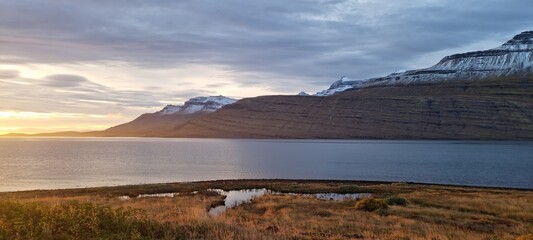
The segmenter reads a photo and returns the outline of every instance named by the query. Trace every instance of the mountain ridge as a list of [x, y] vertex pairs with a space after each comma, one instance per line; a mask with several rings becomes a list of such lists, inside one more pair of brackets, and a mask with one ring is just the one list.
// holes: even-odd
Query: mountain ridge
[[[340, 139], [408, 139], [533, 140], [533, 31], [526, 31], [517, 35], [499, 47], [489, 50], [456, 54], [445, 57], [434, 66], [424, 69], [396, 72], [384, 77], [361, 80], [355, 80], [344, 77], [332, 84], [328, 89], [311, 96], [304, 94], [281, 96], [262, 96], [238, 100], [232, 99], [209, 99], [214, 97], [200, 97], [191, 99], [182, 106], [168, 105], [158, 112], [145, 114], [128, 123], [119, 125], [100, 132], [79, 133], [79, 136], [92, 136], [115, 137], [125, 136], [136, 137], [257, 138], [317, 138]], [[69, 136], [77, 135], [69, 131]], [[61, 133], [51, 133], [51, 137]]]
[[510, 76], [525, 72], [533, 72], [533, 31], [526, 31], [517, 35], [499, 47], [487, 50], [455, 54], [445, 57], [436, 64], [430, 67], [426, 68], [393, 73], [386, 76], [360, 80], [343, 80], [345, 77], [335, 82], [327, 89], [317, 93], [318, 96], [326, 96], [335, 94], [351, 88], [361, 88], [376, 85], [383, 85], [406, 84], [417, 82], [438, 81], [463, 80], [470, 80], [491, 77], [499, 77]]
[[256, 138], [293, 138], [304, 139], [313, 138], [336, 139], [442, 139], [465, 140], [533, 140], [533, 76], [515, 76], [488, 80], [458, 81], [439, 83], [425, 83], [391, 86], [375, 86], [358, 89], [351, 89], [341, 93], [326, 97], [278, 96], [264, 96], [242, 100], [211, 114], [193, 119], [173, 133], [173, 137]]

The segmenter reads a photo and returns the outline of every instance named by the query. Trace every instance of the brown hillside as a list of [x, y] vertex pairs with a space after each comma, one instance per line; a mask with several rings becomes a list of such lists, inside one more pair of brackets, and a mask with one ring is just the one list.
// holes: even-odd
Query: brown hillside
[[533, 77], [517, 77], [512, 78], [471, 81], [467, 82], [459, 81], [450, 82], [371, 87], [348, 91], [329, 97], [303, 96], [266, 96], [244, 99], [234, 104], [229, 105], [214, 113], [197, 117], [185, 124], [176, 127], [172, 137], [273, 138], [343, 138], [408, 139], [533, 139]]

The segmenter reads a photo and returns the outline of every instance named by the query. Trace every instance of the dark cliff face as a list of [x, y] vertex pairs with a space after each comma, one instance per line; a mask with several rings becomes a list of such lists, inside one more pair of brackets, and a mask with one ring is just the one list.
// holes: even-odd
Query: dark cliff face
[[472, 52], [457, 54], [451, 55], [446, 57], [441, 60], [438, 64], [442, 64], [449, 61], [458, 60], [468, 58], [492, 57], [495, 57], [502, 56], [511, 52], [517, 52], [521, 51], [525, 52], [530, 50], [510, 50], [496, 49], [494, 50], [489, 50]]
[[518, 77], [487, 80], [403, 85], [383, 87], [374, 87], [352, 90], [328, 97], [304, 96], [268, 96], [244, 99], [235, 104], [229, 105], [214, 113], [198, 117], [179, 127], [171, 136], [178, 137], [222, 137], [245, 138], [327, 138], [390, 139], [533, 139], [533, 77]]
[[501, 46], [500, 48], [482, 51], [471, 52], [451, 55], [444, 58], [438, 63], [441, 64], [448, 61], [467, 58], [491, 57], [500, 56], [515, 52], [532, 52], [533, 50], [526, 45], [533, 45], [533, 31], [526, 31], [513, 37], [513, 38]]
[[503, 45], [518, 45], [533, 44], [533, 31], [526, 31], [517, 35], [510, 40], [505, 44]]

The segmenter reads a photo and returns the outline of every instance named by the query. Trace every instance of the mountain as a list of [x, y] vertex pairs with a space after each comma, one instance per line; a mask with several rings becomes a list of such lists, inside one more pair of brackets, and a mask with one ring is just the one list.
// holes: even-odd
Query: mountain
[[462, 81], [371, 87], [348, 90], [328, 97], [306, 96], [266, 96], [244, 99], [208, 115], [200, 116], [179, 127], [171, 136], [176, 137], [243, 138], [318, 138], [341, 139], [498, 139], [533, 140], [533, 76], [518, 76], [468, 81]]
[[80, 136], [131, 136], [162, 137], [239, 138], [313, 138], [348, 139], [493, 139], [533, 140], [533, 31], [521, 33], [501, 46], [490, 50], [457, 54], [446, 57], [434, 66], [425, 69], [396, 72], [387, 76], [363, 80], [355, 80], [344, 77], [332, 84], [330, 88], [312, 96], [302, 93], [292, 96], [263, 96], [236, 100], [223, 97], [200, 97], [191, 99], [183, 105], [169, 105], [157, 112], [143, 115], [128, 123], [116, 126], [101, 132], [80, 133]]
[[490, 77], [500, 77], [511, 76], [525, 72], [529, 72], [533, 71], [533, 31], [527, 31], [519, 34], [501, 46], [493, 49], [488, 50], [451, 55], [444, 58], [437, 64], [428, 68], [416, 70], [396, 72], [384, 77], [375, 78], [363, 80], [355, 80], [344, 77], [332, 84], [329, 89], [317, 93], [318, 96], [327, 96], [353, 88], [361, 88], [375, 86], [391, 85], [456, 80], [469, 80], [480, 79]]
[[198, 116], [216, 111], [226, 105], [234, 103], [238, 100], [222, 96], [211, 96], [207, 97], [199, 97], [191, 98], [182, 105], [168, 105], [158, 112], [144, 114], [130, 122], [112, 127], [102, 132], [98, 133], [99, 136], [105, 136], [109, 137], [114, 136], [131, 136], [154, 137], [166, 137], [176, 129], [191, 119]]
[[69, 137], [171, 137], [175, 130], [192, 119], [199, 116], [211, 113], [229, 104], [235, 103], [238, 100], [222, 96], [209, 96], [207, 97], [199, 97], [191, 98], [182, 105], [168, 105], [159, 111], [152, 113], [146, 113], [127, 123], [121, 124], [107, 129], [103, 131], [81, 132], [68, 131], [64, 132], [32, 134], [20, 134], [14, 133], [3, 135], [5, 137], [26, 137], [30, 136], [45, 137], [54, 137], [58, 136]]
[[501, 46], [491, 50], [458, 54], [446, 57], [435, 65], [426, 69], [398, 72], [383, 77], [364, 80], [355, 80], [344, 77], [332, 84], [331, 88], [313, 96], [263, 96], [241, 100], [211, 114], [197, 117], [176, 129], [172, 136], [179, 137], [262, 138], [320, 138], [399, 139], [533, 139], [533, 31], [521, 33]]
[[206, 113], [213, 112], [221, 108], [226, 105], [234, 103], [238, 100], [222, 96], [210, 96], [208, 97], [198, 97], [192, 98], [185, 102], [183, 106], [177, 105], [168, 105], [164, 107], [161, 111], [157, 112], [157, 114], [162, 115], [169, 115], [177, 113], [188, 114], [202, 113]]

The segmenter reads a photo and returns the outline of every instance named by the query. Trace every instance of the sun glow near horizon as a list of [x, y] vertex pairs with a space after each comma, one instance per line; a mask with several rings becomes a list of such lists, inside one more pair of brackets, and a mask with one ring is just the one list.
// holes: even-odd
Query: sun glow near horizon
[[0, 111], [0, 135], [12, 133], [16, 133], [31, 134], [53, 132], [66, 131], [88, 131], [103, 130], [112, 126], [129, 120], [121, 114], [109, 114], [105, 115], [72, 113], [62, 113], [54, 112], [50, 113], [34, 112], [6, 111]]
[[89, 117], [90, 118], [120, 118], [123, 116], [120, 114], [110, 114], [104, 115], [90, 114], [68, 113], [60, 113], [54, 112], [50, 113], [32, 112], [28, 112], [6, 111], [0, 111], [0, 119], [26, 119], [31, 118], [43, 119], [64, 118], [68, 118], [72, 119]]
[[[48, 64], [39, 63], [21, 64], [4, 64], [0, 62], [0, 88], [4, 90], [0, 97], [0, 134], [11, 133], [36, 133], [62, 131], [83, 131], [102, 130], [112, 126], [128, 122], [144, 113], [156, 112], [168, 104], [181, 104], [193, 97], [222, 95], [234, 98], [252, 97], [262, 95], [297, 93], [296, 89], [276, 89], [268, 86], [262, 78], [248, 73], [237, 73], [223, 66], [213, 65], [188, 64], [171, 68], [144, 67], [125, 62], [113, 61], [90, 61], [86, 62]], [[247, 83], [237, 83], [235, 79], [247, 78]]]

